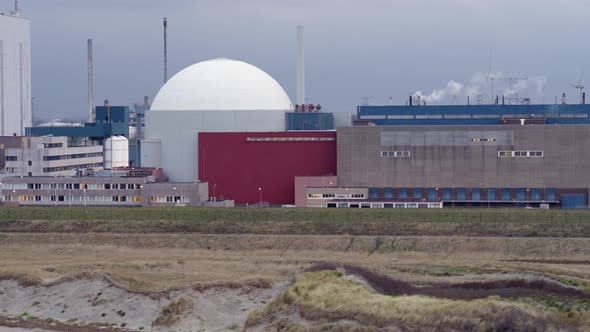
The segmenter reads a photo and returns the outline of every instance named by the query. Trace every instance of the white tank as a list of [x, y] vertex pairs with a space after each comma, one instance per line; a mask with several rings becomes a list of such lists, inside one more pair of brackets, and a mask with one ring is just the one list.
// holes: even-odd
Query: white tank
[[123, 136], [112, 136], [107, 138], [104, 145], [104, 169], [111, 169], [117, 167], [127, 167], [129, 164], [129, 152], [128, 139]]

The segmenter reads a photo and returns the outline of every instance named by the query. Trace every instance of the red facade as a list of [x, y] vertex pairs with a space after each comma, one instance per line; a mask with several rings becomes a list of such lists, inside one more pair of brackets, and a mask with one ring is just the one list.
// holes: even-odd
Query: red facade
[[314, 176], [336, 174], [336, 132], [276, 132], [254, 133], [240, 132], [242, 133], [198, 133], [198, 172], [199, 180], [209, 183], [209, 196], [233, 200], [238, 204], [252, 204], [260, 202], [260, 194], [262, 194], [262, 200], [271, 204], [295, 204], [294, 184], [296, 176]]

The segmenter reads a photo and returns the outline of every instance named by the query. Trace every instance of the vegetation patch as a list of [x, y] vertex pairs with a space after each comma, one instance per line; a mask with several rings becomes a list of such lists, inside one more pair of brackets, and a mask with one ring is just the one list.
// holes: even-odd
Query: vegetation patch
[[170, 302], [163, 307], [160, 314], [154, 322], [154, 326], [170, 326], [179, 320], [181, 315], [187, 310], [193, 307], [193, 304], [191, 300], [183, 297]]
[[268, 304], [263, 310], [252, 312], [247, 321], [246, 327], [255, 326], [277, 319], [290, 310], [295, 310], [304, 318], [316, 322], [324, 320], [333, 322], [346, 319], [353, 320], [364, 326], [404, 326], [410, 328], [437, 328], [441, 330], [476, 331], [514, 330], [523, 331], [557, 330], [578, 327], [585, 329], [590, 328], [588, 317], [573, 319], [556, 311], [547, 310], [528, 304], [505, 299], [495, 296], [473, 300], [454, 300], [417, 295], [390, 296], [377, 293], [368, 286], [345, 277], [341, 271], [328, 270], [304, 273], [299, 276], [293, 285], [274, 301]]

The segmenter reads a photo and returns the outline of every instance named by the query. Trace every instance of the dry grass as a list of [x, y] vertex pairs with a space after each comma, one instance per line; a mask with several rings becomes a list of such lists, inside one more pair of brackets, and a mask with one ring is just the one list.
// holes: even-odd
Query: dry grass
[[183, 297], [170, 302], [162, 307], [160, 315], [156, 319], [152, 325], [159, 326], [170, 326], [177, 322], [184, 313], [189, 309], [193, 308], [193, 304], [191, 300]]
[[[204, 288], [218, 286], [250, 288], [255, 287], [270, 287], [272, 282], [290, 280], [303, 270], [328, 258], [335, 263], [359, 265], [399, 280], [417, 283], [476, 281], [478, 274], [523, 272], [547, 275], [556, 280], [575, 280], [581, 284], [590, 284], [590, 264], [585, 264], [590, 258], [588, 245], [565, 239], [552, 245], [552, 240], [537, 239], [538, 243], [517, 246], [517, 239], [464, 239], [459, 237], [445, 238], [383, 239], [381, 247], [411, 242], [407, 250], [368, 250], [376, 246], [375, 238], [300, 236], [283, 237], [267, 236], [224, 236], [186, 235], [46, 234], [12, 234], [0, 241], [0, 277], [17, 279], [25, 285], [54, 281], [63, 277], [104, 275], [130, 291], [155, 292], [184, 287]], [[528, 257], [529, 252], [540, 255], [548, 252], [552, 253], [550, 261], [528, 262], [513, 261], [522, 253], [522, 257]], [[568, 259], [578, 264], [566, 264]], [[473, 277], [464, 281], [464, 275]], [[564, 260], [564, 265], [555, 263]]]
[[384, 327], [389, 326], [424, 327], [436, 327], [443, 330], [476, 331], [516, 330], [525, 331], [555, 330], [577, 326], [583, 329], [590, 329], [590, 319], [586, 313], [571, 318], [550, 310], [543, 310], [528, 304], [510, 301], [497, 297], [468, 301], [440, 299], [422, 296], [399, 296], [395, 297], [378, 294], [367, 286], [356, 281], [346, 278], [339, 271], [320, 271], [301, 274], [293, 285], [282, 294], [279, 298], [267, 305], [263, 311], [251, 313], [245, 326], [251, 327], [266, 322], [272, 322], [274, 317], [294, 309], [305, 318], [312, 321], [326, 320], [333, 321], [344, 319], [352, 319], [366, 326]]

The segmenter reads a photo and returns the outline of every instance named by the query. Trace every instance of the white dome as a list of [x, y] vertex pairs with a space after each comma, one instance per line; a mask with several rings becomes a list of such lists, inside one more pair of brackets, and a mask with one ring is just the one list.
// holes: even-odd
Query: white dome
[[172, 77], [160, 90], [152, 103], [151, 110], [156, 111], [224, 111], [247, 110], [268, 110], [287, 111], [291, 109], [291, 102], [288, 96], [279, 84], [269, 75], [255, 66], [239, 61], [227, 59], [213, 59], [192, 65], [184, 69]]

